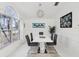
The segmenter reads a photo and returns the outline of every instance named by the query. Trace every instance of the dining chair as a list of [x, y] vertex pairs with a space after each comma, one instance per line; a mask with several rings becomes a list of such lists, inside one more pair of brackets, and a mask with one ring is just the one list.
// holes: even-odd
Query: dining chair
[[44, 33], [43, 32], [39, 32], [39, 35], [44, 35]]
[[35, 47], [37, 47], [37, 53], [40, 53], [40, 49], [39, 44], [38, 42], [31, 42], [29, 36], [27, 34], [25, 37], [27, 41], [28, 46]]
[[25, 37], [27, 41], [28, 46], [39, 46], [39, 43], [37, 42], [31, 42], [29, 36], [27, 34]]
[[33, 35], [34, 34], [30, 33], [31, 39], [32, 42], [33, 40]]
[[55, 34], [54, 39], [54, 45], [57, 45], [57, 34]]
[[52, 33], [51, 36], [51, 40], [53, 40], [54, 33]]
[[54, 37], [53, 42], [46, 42], [46, 46], [50, 46], [58, 44], [57, 43], [57, 34], [55, 34]]

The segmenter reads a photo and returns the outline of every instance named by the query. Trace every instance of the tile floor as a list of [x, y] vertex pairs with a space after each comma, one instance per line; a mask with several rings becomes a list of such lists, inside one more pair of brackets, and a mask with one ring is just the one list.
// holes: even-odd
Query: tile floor
[[38, 53], [33, 51], [37, 51], [32, 49], [31, 48], [28, 52], [28, 55], [26, 56], [31, 57], [60, 57], [60, 56], [54, 48], [55, 47], [48, 47], [47, 50], [48, 53]]
[[26, 43], [24, 43], [24, 44], [20, 46], [12, 53], [7, 57], [61, 57], [59, 55], [54, 48], [55, 47], [48, 47], [47, 50], [48, 53], [37, 53], [37, 47], [28, 47]]

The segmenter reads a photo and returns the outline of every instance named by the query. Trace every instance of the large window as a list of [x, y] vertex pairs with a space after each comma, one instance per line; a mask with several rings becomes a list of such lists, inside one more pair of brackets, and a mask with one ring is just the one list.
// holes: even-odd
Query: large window
[[0, 18], [0, 23], [1, 27], [5, 30], [6, 30], [10, 27], [8, 26], [9, 24], [9, 17], [7, 17], [3, 15], [1, 15]]
[[10, 33], [8, 31], [9, 27], [9, 23], [10, 17], [0, 14], [0, 48], [2, 48], [9, 44], [10, 42], [10, 34], [9, 36]]
[[[10, 19], [11, 18], [1, 15], [0, 18], [0, 23], [1, 27], [5, 30], [8, 30], [9, 29]], [[18, 28], [18, 23], [17, 19], [12, 18], [14, 19], [12, 19], [12, 24], [13, 30], [17, 30]]]
[[18, 28], [19, 24], [19, 23], [17, 19], [8, 17], [9, 16], [3, 15], [1, 13], [0, 18], [0, 48], [2, 48], [17, 40], [19, 39], [19, 26]]
[[[17, 14], [16, 12], [12, 6], [8, 6], [9, 5], [5, 6], [4, 11], [5, 14], [0, 14], [0, 48], [5, 47], [11, 43], [21, 38], [19, 37], [20, 35], [19, 33], [21, 33], [19, 32], [20, 30], [19, 30], [19, 21], [18, 20]], [[9, 15], [8, 17], [7, 15]], [[10, 15], [11, 17], [9, 17]], [[6, 14], [6, 15], [5, 14]]]

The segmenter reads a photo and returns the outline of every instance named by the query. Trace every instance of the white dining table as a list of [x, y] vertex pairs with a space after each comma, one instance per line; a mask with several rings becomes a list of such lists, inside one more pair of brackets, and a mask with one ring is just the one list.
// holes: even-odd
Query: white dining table
[[[33, 42], [39, 42], [40, 44], [40, 53], [44, 53], [45, 51], [45, 43], [48, 42], [53, 42], [49, 36], [36, 36], [35, 38], [34, 36]], [[40, 37], [41, 37], [41, 38], [40, 39]]]

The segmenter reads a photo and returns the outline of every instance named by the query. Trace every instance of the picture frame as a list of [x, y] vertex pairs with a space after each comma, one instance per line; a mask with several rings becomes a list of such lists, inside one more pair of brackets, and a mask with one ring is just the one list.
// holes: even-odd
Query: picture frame
[[45, 28], [45, 23], [32, 23], [32, 28]]
[[72, 12], [69, 13], [61, 17], [60, 18], [60, 28], [72, 28]]

